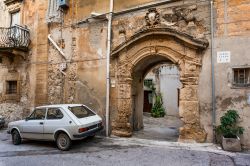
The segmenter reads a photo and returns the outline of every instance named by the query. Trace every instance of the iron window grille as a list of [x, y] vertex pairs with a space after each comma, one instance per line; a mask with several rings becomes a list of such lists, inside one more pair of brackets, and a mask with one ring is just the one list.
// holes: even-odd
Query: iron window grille
[[144, 81], [144, 85], [145, 87], [149, 87], [150, 88], [153, 84], [153, 80], [151, 79], [145, 79]]
[[17, 81], [7, 81], [6, 94], [17, 94]]
[[239, 87], [250, 87], [250, 68], [234, 68], [233, 71], [233, 76], [234, 74], [233, 81], [233, 85]]

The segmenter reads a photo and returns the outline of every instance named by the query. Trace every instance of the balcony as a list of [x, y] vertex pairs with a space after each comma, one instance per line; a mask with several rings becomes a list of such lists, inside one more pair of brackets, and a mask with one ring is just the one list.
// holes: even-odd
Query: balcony
[[7, 28], [0, 27], [0, 52], [7, 52], [12, 53], [17, 51], [20, 52], [26, 52], [28, 51], [28, 47], [30, 43], [30, 34], [28, 29], [18, 25], [17, 25]]

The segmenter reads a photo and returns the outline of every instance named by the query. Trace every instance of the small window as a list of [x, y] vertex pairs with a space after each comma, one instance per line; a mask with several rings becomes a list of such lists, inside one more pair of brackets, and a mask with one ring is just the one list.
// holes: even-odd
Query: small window
[[94, 113], [88, 108], [84, 106], [76, 106], [74, 107], [69, 107], [69, 110], [78, 118], [82, 118], [86, 117], [93, 116], [96, 114]]
[[45, 118], [46, 109], [35, 109], [31, 115], [30, 114], [29, 120], [41, 120]]
[[250, 68], [235, 68], [233, 69], [234, 79], [233, 83], [235, 86], [242, 87], [249, 87], [250, 85]]
[[7, 84], [6, 87], [6, 94], [17, 94], [17, 81], [7, 81], [6, 84]]
[[153, 80], [151, 79], [145, 79], [144, 82], [144, 86], [149, 87], [150, 88], [153, 84]]
[[57, 119], [62, 119], [63, 118], [63, 114], [59, 108], [49, 108], [47, 114], [47, 118], [48, 120]]

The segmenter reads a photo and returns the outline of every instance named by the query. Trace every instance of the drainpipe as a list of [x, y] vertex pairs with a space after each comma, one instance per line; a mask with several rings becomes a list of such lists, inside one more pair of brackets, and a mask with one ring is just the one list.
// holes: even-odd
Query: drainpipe
[[108, 18], [108, 33], [107, 38], [108, 38], [107, 42], [107, 46], [106, 63], [106, 135], [108, 138], [109, 134], [109, 114], [110, 116], [109, 109], [109, 105], [110, 89], [110, 72], [109, 68], [110, 64], [111, 45], [111, 40], [112, 26], [112, 22], [113, 6], [113, 0], [110, 0], [110, 10]]
[[213, 140], [214, 144], [216, 139], [215, 137], [216, 132], [215, 134], [216, 121], [216, 112], [215, 101], [216, 103], [215, 98], [215, 85], [214, 68], [214, 27], [213, 16], [214, 18], [213, 13], [213, 0], [210, 1], [211, 17], [211, 69], [212, 85], [212, 119], [213, 135]]

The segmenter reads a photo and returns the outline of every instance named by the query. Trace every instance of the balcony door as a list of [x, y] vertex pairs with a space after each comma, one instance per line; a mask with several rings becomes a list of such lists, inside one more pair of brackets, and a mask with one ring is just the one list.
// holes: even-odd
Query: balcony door
[[11, 26], [18, 25], [20, 25], [20, 13], [18, 10], [17, 12], [11, 13]]
[[12, 47], [17, 47], [19, 44], [19, 39], [21, 35], [21, 30], [15, 25], [20, 25], [20, 12], [18, 11], [16, 12], [11, 13], [11, 22], [10, 24], [11, 28], [9, 36], [9, 43], [11, 43]]

